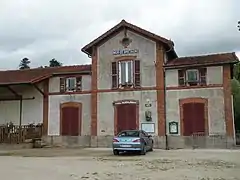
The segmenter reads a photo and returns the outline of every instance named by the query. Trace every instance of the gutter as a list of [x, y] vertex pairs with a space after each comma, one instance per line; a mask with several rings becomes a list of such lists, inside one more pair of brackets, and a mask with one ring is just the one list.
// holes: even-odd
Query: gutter
[[61, 75], [70, 75], [74, 74], [83, 75], [91, 75], [91, 71], [81, 71], [79, 72], [59, 72], [51, 74], [54, 76]]
[[198, 64], [194, 64], [178, 65], [164, 65], [163, 68], [166, 69], [173, 69], [184, 68], [199, 67], [214, 66], [216, 66], [228, 64], [235, 64], [239, 62], [240, 61], [226, 61], [224, 62], [212, 63]]

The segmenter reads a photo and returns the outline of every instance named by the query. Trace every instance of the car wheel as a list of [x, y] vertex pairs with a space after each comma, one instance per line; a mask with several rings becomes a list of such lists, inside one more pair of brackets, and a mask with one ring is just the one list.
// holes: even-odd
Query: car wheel
[[145, 155], [146, 153], [146, 145], [143, 145], [142, 149], [140, 153], [141, 155]]
[[119, 151], [117, 150], [113, 150], [113, 154], [115, 155], [119, 155]]

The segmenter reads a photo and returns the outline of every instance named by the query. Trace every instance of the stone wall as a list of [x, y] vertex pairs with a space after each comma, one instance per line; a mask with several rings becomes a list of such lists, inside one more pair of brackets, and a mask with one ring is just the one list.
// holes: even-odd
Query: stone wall
[[[234, 139], [219, 135], [220, 136], [194, 137], [172, 136], [167, 136], [168, 144], [168, 149], [184, 149], [205, 148], [219, 148], [223, 149], [232, 148], [235, 146], [235, 141]], [[46, 136], [48, 137], [44, 137], [44, 141], [47, 143], [48, 146], [67, 147], [98, 147], [111, 148], [112, 146], [112, 142], [113, 136], [96, 136], [94, 137], [88, 136], [66, 137], [58, 136]], [[154, 141], [154, 148], [157, 149], [166, 149], [166, 137], [164, 136], [155, 136], [153, 137]]]

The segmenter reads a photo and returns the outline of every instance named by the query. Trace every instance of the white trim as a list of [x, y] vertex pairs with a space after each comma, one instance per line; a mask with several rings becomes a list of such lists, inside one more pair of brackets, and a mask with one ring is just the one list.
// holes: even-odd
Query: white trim
[[123, 83], [127, 83], [129, 74], [128, 73], [128, 69], [129, 61], [124, 61], [125, 67], [125, 71], [126, 73], [125, 78], [125, 82]]
[[123, 83], [122, 82], [121, 75], [121, 61], [119, 61], [118, 64], [118, 74], [119, 84]]
[[134, 72], [133, 65], [133, 60], [130, 60], [126, 61], [120, 61], [118, 62], [119, 74], [119, 85], [121, 85], [123, 83], [128, 83], [126, 82], [122, 82], [123, 80], [121, 78], [121, 72], [122, 72], [121, 68], [121, 64], [124, 64], [125, 72], [126, 73], [125, 76], [125, 80], [127, 81], [129, 76], [128, 69], [129, 63], [130, 61], [131, 66], [130, 64], [131, 68], [131, 73], [130, 71], [131, 75], [131, 82], [132, 84], [134, 79], [133, 75], [134, 77], [134, 73], [133, 70]]

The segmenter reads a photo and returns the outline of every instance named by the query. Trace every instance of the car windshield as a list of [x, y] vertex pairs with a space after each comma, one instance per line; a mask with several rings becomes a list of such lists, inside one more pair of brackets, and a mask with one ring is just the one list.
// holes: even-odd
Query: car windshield
[[124, 131], [118, 134], [120, 135], [117, 136], [122, 137], [139, 137], [139, 131]]

